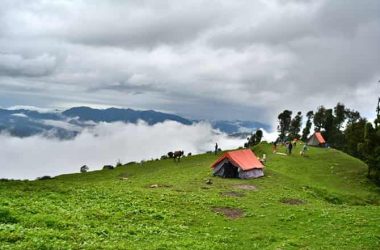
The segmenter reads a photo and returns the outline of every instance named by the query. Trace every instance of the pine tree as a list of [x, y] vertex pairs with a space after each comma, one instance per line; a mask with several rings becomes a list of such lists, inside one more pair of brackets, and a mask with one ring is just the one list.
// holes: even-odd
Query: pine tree
[[365, 127], [364, 142], [359, 144], [358, 147], [359, 151], [363, 154], [364, 160], [368, 166], [368, 174], [367, 174], [369, 178], [373, 177], [377, 182], [380, 182], [380, 131], [379, 127], [373, 127], [372, 123], [367, 123]]
[[363, 118], [360, 118], [357, 122], [348, 124], [344, 132], [345, 146], [344, 144], [343, 150], [347, 153], [355, 157], [357, 157], [363, 160], [365, 159], [358, 149], [358, 145], [362, 143], [364, 143], [364, 138], [366, 123], [367, 125], [367, 120]]
[[302, 113], [300, 112], [298, 112], [296, 116], [291, 120], [289, 131], [289, 140], [298, 139], [300, 139], [301, 135], [300, 137], [299, 133], [301, 131], [302, 119]]
[[325, 116], [326, 110], [324, 106], [320, 106], [315, 114], [314, 113], [313, 121], [315, 129], [315, 131], [322, 131], [320, 130], [324, 127], [325, 121]]
[[260, 143], [262, 139], [263, 135], [263, 134], [262, 130], [258, 129], [256, 132], [249, 137], [247, 139], [247, 143], [244, 144], [244, 148], [245, 146], [246, 148], [254, 146]]
[[374, 127], [371, 122], [366, 124], [364, 134], [364, 142], [358, 145], [358, 151], [362, 154], [364, 159], [368, 166], [368, 178], [374, 178], [375, 182], [380, 183], [380, 125], [379, 127], [380, 121], [380, 97], [379, 97], [376, 112], [377, 110], [377, 116], [374, 122]]
[[306, 142], [307, 139], [310, 133], [312, 124], [312, 119], [314, 115], [314, 112], [313, 111], [309, 111], [306, 115], [307, 119], [305, 127], [302, 132], [302, 135], [301, 140], [305, 142]]
[[282, 141], [284, 141], [289, 132], [289, 131], [291, 120], [292, 111], [286, 110], [283, 111], [283, 112], [278, 115], [279, 125], [278, 125], [279, 139]]

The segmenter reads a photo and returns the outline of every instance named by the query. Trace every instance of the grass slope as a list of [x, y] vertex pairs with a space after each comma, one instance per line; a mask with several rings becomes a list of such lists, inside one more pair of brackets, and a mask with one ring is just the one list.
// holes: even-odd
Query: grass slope
[[[269, 145], [260, 145], [254, 149], [257, 154], [267, 153], [268, 161], [264, 178], [252, 180], [226, 179], [211, 177], [210, 165], [217, 157], [210, 154], [187, 157], [177, 164], [170, 160], [152, 161], [142, 164], [132, 164], [109, 170], [59, 176], [53, 180], [35, 181], [0, 181], [0, 249], [207, 249], [380, 249], [380, 227], [379, 190], [365, 179], [366, 167], [362, 162], [336, 150], [311, 148], [308, 157], [273, 155]], [[242, 218], [230, 219], [214, 209], [225, 207], [241, 209], [244, 213]], [[249, 184], [257, 186], [257, 191], [237, 189], [236, 184]], [[232, 191], [235, 196], [226, 196], [221, 193]], [[292, 203], [303, 202], [302, 204], [289, 204], [281, 202], [287, 199]], [[205, 183], [207, 177], [212, 179], [212, 186]], [[158, 184], [159, 188], [151, 188], [151, 184]]]

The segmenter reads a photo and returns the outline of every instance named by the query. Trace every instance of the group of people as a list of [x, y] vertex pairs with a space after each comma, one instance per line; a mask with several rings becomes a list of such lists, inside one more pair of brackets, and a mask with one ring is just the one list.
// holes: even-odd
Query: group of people
[[[287, 155], [291, 155], [293, 150], [296, 146], [297, 145], [297, 141], [295, 139], [293, 142], [289, 141], [281, 143], [286, 147], [286, 153]], [[304, 156], [307, 150], [308, 150], [307, 145], [306, 143], [305, 143], [300, 152], [300, 155], [303, 156]], [[277, 147], [278, 141], [274, 141], [273, 144], [273, 153], [277, 153]]]

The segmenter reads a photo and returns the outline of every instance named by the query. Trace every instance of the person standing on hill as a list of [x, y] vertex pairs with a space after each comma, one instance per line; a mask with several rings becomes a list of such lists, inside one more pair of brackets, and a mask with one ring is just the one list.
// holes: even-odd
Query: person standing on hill
[[301, 153], [300, 151], [301, 156], [304, 156], [307, 150], [308, 150], [306, 142], [303, 147]]
[[277, 140], [273, 142], [273, 153], [276, 153], [277, 151]]
[[293, 147], [293, 145], [290, 141], [288, 144], [288, 154], [291, 155]]
[[289, 143], [287, 142], [283, 142], [283, 144], [285, 147], [286, 154], [289, 154]]
[[218, 144], [216, 142], [215, 147], [215, 155], [217, 155], [218, 149]]

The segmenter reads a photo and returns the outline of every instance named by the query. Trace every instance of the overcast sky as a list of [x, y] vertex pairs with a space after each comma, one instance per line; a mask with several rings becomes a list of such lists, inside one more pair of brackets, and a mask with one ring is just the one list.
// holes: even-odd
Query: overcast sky
[[373, 117], [380, 87], [377, 83], [380, 77], [380, 0], [348, 0], [240, 1], [177, 1], [132, 0], [126, 1], [42, 1], [0, 0], [0, 106], [31, 105], [46, 108], [63, 108], [80, 105], [99, 107], [115, 106], [168, 111], [192, 118], [257, 120], [271, 123], [280, 110], [287, 109], [307, 111], [321, 105], [331, 106], [340, 101], [358, 110], [367, 117]]

